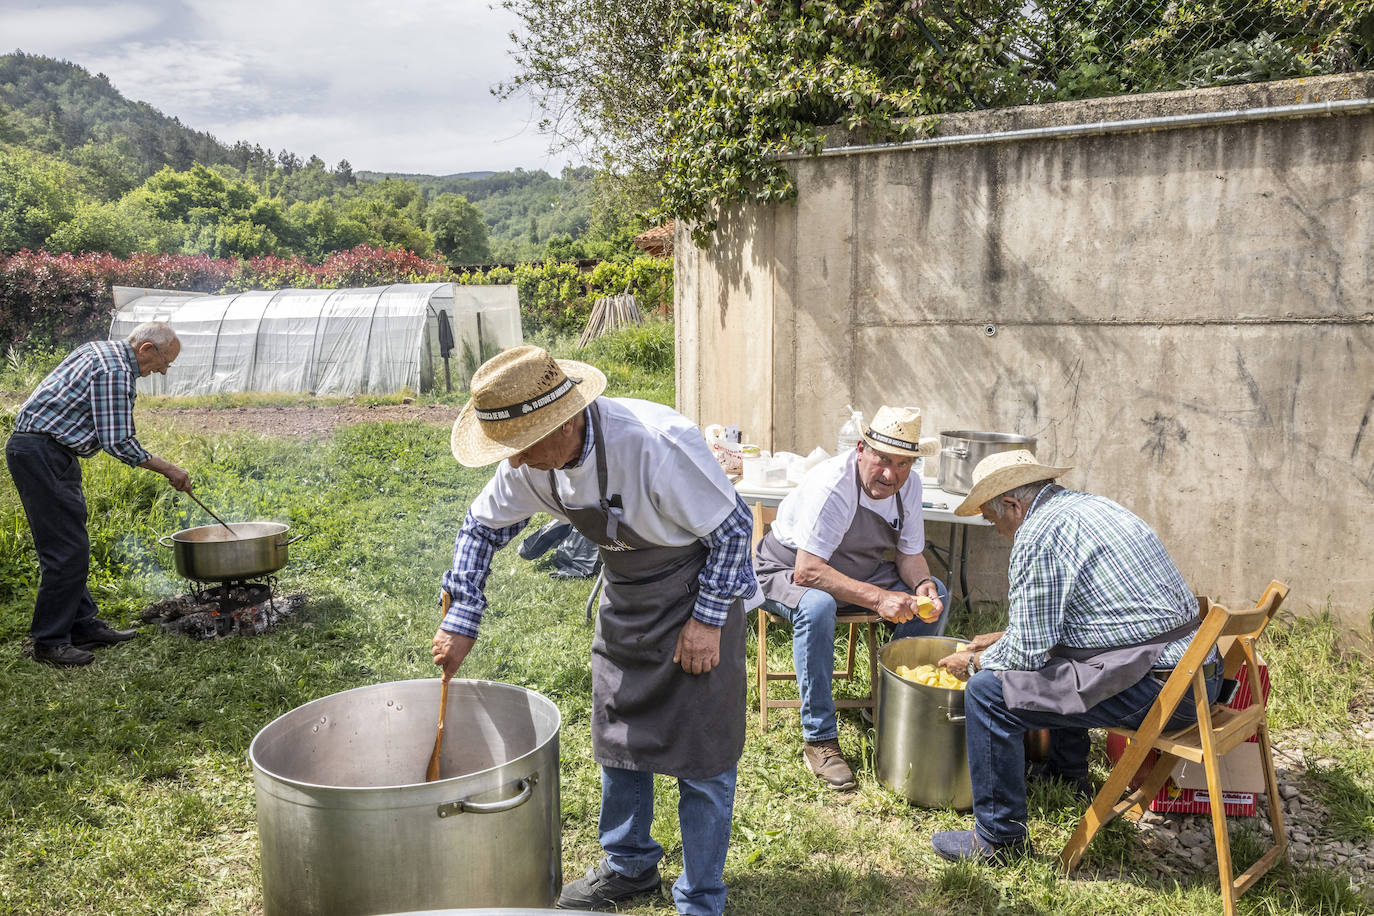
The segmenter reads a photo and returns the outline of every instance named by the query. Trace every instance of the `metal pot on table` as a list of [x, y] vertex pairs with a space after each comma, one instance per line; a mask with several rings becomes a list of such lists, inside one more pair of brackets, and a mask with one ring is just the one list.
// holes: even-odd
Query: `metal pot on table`
[[966, 430], [940, 432], [941, 446], [938, 473], [938, 485], [940, 489], [953, 494], [967, 494], [972, 487], [972, 471], [982, 459], [995, 453], [1025, 449], [1034, 453], [1036, 438], [1004, 433]]
[[176, 570], [184, 578], [205, 581], [247, 580], [265, 576], [284, 567], [289, 559], [289, 546], [307, 536], [288, 537], [289, 526], [276, 522], [236, 522], [228, 526], [218, 525], [201, 526], [182, 530], [159, 538], [159, 543], [174, 550]]

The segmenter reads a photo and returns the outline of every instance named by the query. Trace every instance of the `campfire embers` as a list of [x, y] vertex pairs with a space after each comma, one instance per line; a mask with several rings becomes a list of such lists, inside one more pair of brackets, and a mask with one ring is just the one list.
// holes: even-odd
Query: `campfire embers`
[[269, 577], [264, 581], [227, 581], [205, 587], [194, 587], [189, 593], [177, 595], [150, 606], [140, 616], [146, 622], [156, 622], [164, 631], [186, 635], [199, 639], [210, 639], [236, 635], [251, 636], [267, 632], [282, 619], [296, 612], [304, 604], [306, 596], [302, 593], [279, 597], [273, 594], [274, 579]]

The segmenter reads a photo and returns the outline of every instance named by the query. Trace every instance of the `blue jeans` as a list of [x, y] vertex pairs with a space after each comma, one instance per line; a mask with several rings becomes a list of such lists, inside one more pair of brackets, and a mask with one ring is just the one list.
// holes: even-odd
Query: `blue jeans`
[[[683, 872], [673, 886], [673, 898], [678, 912], [695, 916], [720, 916], [724, 910], [726, 895], [723, 872], [730, 835], [737, 771], [736, 766], [720, 774], [706, 779], [678, 779], [680, 797], [678, 809], [683, 852]], [[657, 865], [665, 850], [649, 835], [653, 819], [654, 773], [603, 766], [599, 839], [613, 870], [630, 878], [637, 877]]]
[[[833, 692], [837, 603], [831, 595], [819, 589], [807, 589], [795, 609], [770, 599], [764, 602], [766, 610], [791, 622], [793, 629], [793, 656], [801, 704], [800, 711], [804, 739], [810, 743], [836, 738], [838, 733]], [[936, 578], [934, 583], [945, 610], [937, 620], [928, 623], [918, 618], [896, 625], [892, 638], [943, 635], [949, 616], [947, 587]], [[910, 592], [903, 583], [896, 591]]]
[[[965, 688], [966, 739], [977, 833], [990, 843], [1022, 842], [1027, 836], [1024, 735], [1030, 729], [1052, 729], [1049, 768], [1068, 777], [1087, 776], [1088, 727], [1138, 727], [1154, 703], [1164, 683], [1150, 675], [1079, 715], [1009, 709], [1002, 694], [1002, 682], [991, 669], [976, 672]], [[1188, 690], [1165, 729], [1181, 728], [1196, 722], [1192, 690]], [[1208, 701], [1215, 701], [1223, 678], [1220, 670], [1207, 683]]]

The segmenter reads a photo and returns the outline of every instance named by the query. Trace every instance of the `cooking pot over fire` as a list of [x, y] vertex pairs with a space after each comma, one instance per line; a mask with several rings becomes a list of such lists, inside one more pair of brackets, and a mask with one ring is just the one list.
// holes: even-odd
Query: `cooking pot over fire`
[[159, 544], [173, 549], [177, 573], [184, 578], [205, 581], [245, 580], [263, 577], [284, 567], [289, 559], [289, 546], [307, 536], [287, 537], [289, 526], [276, 522], [236, 522], [229, 525], [233, 532], [218, 524], [185, 529], [159, 538]]

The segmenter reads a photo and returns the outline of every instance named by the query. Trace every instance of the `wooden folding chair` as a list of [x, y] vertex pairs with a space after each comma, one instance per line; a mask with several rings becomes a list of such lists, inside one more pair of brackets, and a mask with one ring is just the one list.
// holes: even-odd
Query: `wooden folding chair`
[[[1277, 863], [1286, 859], [1287, 844], [1258, 665], [1254, 645], [1288, 593], [1288, 587], [1275, 579], [1254, 608], [1235, 612], [1201, 597], [1198, 603], [1204, 619], [1185, 653], [1162, 688], [1158, 698], [1138, 730], [1108, 729], [1127, 738], [1130, 742], [1059, 856], [1059, 864], [1066, 873], [1077, 864], [1094, 835], [1117, 815], [1137, 819], [1156, 796], [1180, 758], [1203, 765], [1209, 793], [1220, 883], [1226, 916], [1235, 916], [1237, 899]], [[1275, 843], [1237, 878], [1233, 876], [1218, 759], [1253, 735], [1257, 735], [1266, 789], [1268, 814]], [[1226, 677], [1235, 677], [1242, 664], [1246, 664], [1252, 704], [1241, 710], [1207, 703], [1202, 666], [1214, 646], [1224, 637], [1235, 638], [1224, 658]], [[1161, 732], [1190, 686], [1194, 689], [1197, 724], [1169, 733]], [[1159, 750], [1159, 757], [1138, 789], [1128, 792], [1130, 783], [1152, 750]]]
[[[859, 625], [866, 628], [870, 690], [865, 698], [835, 698], [835, 708], [874, 708], [878, 685], [877, 623], [882, 619], [878, 613], [864, 609], [850, 608], [837, 612], [836, 628], [848, 625], [848, 636], [845, 668], [833, 671], [834, 679], [853, 679], [855, 674], [856, 643]], [[757, 611], [758, 645], [757, 649], [756, 678], [760, 709], [760, 729], [765, 732], [768, 727], [768, 710], [780, 708], [800, 708], [801, 700], [770, 698], [768, 694], [769, 681], [785, 680], [796, 681], [796, 671], [770, 670], [767, 657], [767, 631], [770, 624], [789, 625], [786, 620], [770, 613], [760, 606]], [[757, 544], [776, 514], [776, 509], [755, 503], [751, 508], [754, 520], [753, 543]]]

